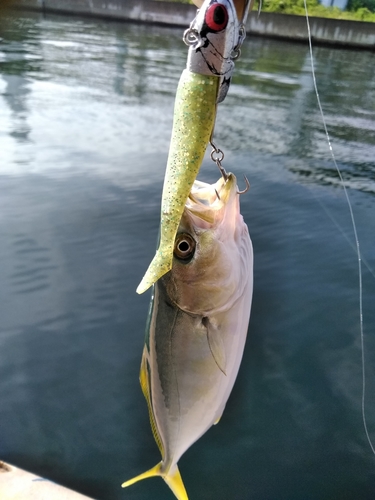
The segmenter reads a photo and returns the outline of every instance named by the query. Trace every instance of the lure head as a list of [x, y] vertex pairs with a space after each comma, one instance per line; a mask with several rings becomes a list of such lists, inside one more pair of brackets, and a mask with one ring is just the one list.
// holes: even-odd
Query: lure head
[[230, 80], [233, 72], [235, 59], [239, 57], [239, 49], [245, 37], [244, 21], [245, 21], [251, 0], [205, 0], [198, 11], [197, 15], [184, 35], [185, 44], [190, 45], [187, 64], [187, 69], [195, 73], [211, 76], [218, 76], [221, 81], [217, 102], [223, 101], [229, 88]]

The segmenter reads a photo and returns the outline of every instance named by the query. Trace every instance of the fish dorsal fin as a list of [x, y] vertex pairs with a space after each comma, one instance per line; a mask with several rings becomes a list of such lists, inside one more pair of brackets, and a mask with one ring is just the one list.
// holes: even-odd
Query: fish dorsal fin
[[207, 332], [207, 338], [210, 350], [213, 357], [218, 367], [225, 376], [226, 374], [226, 359], [225, 348], [219, 329], [217, 328], [210, 322], [208, 317], [203, 317], [202, 322], [206, 328]]
[[149, 370], [147, 358], [147, 349], [145, 346], [143, 353], [141, 364], [140, 375], [140, 383], [142, 391], [147, 403], [149, 413], [150, 423], [153, 435], [156, 442], [163, 458], [164, 458], [164, 449], [163, 445], [156, 423], [154, 415], [152, 406], [151, 391], [149, 380]]

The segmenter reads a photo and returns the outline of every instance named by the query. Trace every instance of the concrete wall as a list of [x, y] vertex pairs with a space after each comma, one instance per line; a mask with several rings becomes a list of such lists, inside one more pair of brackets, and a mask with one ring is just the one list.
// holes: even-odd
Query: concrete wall
[[[375, 50], [375, 23], [319, 18], [311, 17], [309, 20], [312, 38], [314, 43], [338, 45], [356, 47], [361, 47]], [[263, 13], [258, 17], [254, 11], [249, 17], [248, 24], [248, 32], [250, 36], [252, 33], [265, 36], [269, 36], [294, 40], [308, 40], [308, 35], [306, 19], [304, 16], [296, 16], [283, 14]]]
[[88, 497], [68, 489], [53, 482], [47, 480], [9, 464], [0, 461], [0, 484], [1, 500], [80, 500], [93, 500]]
[[[70, 14], [97, 16], [121, 20], [172, 25], [187, 27], [195, 16], [196, 8], [192, 5], [164, 1], [142, 0], [15, 0], [15, 5], [22, 8]], [[375, 23], [318, 18], [311, 17], [310, 22], [312, 38], [315, 44], [326, 44], [364, 48], [375, 50]], [[248, 36], [255, 35], [281, 38], [290, 40], [307, 41], [308, 35], [305, 17], [262, 12], [259, 17], [255, 11], [249, 15], [247, 26]]]
[[16, 7], [38, 10], [43, 10], [47, 12], [57, 12], [69, 14], [98, 16], [122, 20], [163, 24], [182, 26], [187, 27], [196, 14], [196, 7], [192, 5], [176, 3], [165, 1], [139, 0], [15, 0], [14, 3]]

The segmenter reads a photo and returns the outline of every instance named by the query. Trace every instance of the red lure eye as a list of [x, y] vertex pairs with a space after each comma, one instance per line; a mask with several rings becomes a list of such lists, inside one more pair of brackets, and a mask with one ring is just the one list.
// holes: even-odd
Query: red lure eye
[[215, 3], [209, 7], [206, 13], [205, 18], [205, 22], [210, 30], [215, 31], [213, 32], [218, 32], [222, 30], [227, 26], [228, 20], [228, 16], [227, 9], [221, 4]]

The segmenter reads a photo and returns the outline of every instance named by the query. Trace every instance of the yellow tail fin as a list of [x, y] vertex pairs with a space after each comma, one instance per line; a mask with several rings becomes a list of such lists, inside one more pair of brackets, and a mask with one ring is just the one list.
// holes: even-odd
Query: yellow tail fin
[[188, 498], [177, 464], [174, 469], [174, 473], [170, 475], [170, 470], [167, 475], [163, 476], [163, 478], [175, 495], [178, 500], [188, 500]]
[[161, 470], [162, 466], [162, 462], [161, 462], [151, 469], [123, 483], [122, 486], [124, 488], [129, 486], [141, 480], [156, 476], [161, 476], [165, 481], [173, 492], [178, 500], [189, 500], [177, 465], [173, 468], [175, 472], [168, 471], [168, 473], [162, 473]]

